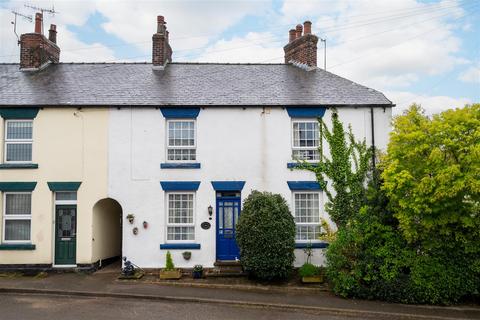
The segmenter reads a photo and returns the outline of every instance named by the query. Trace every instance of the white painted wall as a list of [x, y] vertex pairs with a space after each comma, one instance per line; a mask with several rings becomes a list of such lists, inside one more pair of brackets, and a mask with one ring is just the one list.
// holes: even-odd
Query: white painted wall
[[[284, 108], [206, 108], [201, 110], [197, 120], [197, 159], [201, 164], [201, 169], [160, 169], [160, 164], [166, 160], [165, 139], [166, 120], [158, 109], [148, 108], [134, 108], [110, 109], [109, 134], [109, 196], [121, 204], [123, 211], [123, 255], [139, 266], [147, 268], [164, 267], [166, 251], [158, 248], [166, 241], [165, 226], [165, 195], [159, 181], [202, 181], [196, 195], [195, 242], [201, 244], [201, 250], [171, 250], [175, 265], [179, 267], [191, 267], [198, 263], [211, 268], [215, 260], [215, 219], [211, 220], [213, 226], [208, 230], [201, 229], [200, 224], [208, 219], [207, 206], [215, 207], [215, 193], [210, 182], [215, 181], [239, 180], [246, 181], [242, 194], [243, 201], [253, 189], [281, 194], [291, 204], [292, 194], [286, 182], [293, 180], [315, 180], [313, 173], [287, 169], [287, 163], [291, 161], [291, 119]], [[340, 119], [346, 123], [351, 123], [357, 139], [365, 137], [370, 145], [371, 139], [370, 108], [340, 108], [339, 113]], [[385, 148], [390, 130], [391, 108], [384, 110], [378, 107], [375, 111], [375, 142], [378, 147]], [[313, 263], [322, 264], [324, 260], [322, 250], [318, 249], [314, 252]], [[302, 265], [306, 256], [300, 248], [296, 253], [296, 266]], [[135, 221], [132, 226], [124, 219], [129, 212], [135, 215]], [[192, 251], [192, 259], [184, 261], [182, 251]], [[330, 124], [331, 110], [327, 110], [324, 119]], [[133, 235], [132, 230], [136, 225], [139, 229], [138, 235]], [[147, 229], [142, 228], [143, 220], [150, 224]]]

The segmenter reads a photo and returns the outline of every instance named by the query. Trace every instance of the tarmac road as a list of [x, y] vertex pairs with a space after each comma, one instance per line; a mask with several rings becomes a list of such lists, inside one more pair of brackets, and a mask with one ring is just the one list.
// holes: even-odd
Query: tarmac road
[[[97, 319], [106, 320], [139, 319], [143, 320], [154, 319], [167, 319], [172, 320], [179, 319], [186, 320], [190, 319], [201, 320], [219, 319], [226, 320], [245, 320], [249, 319], [262, 320], [271, 319], [278, 320], [291, 319], [314, 320], [338, 320], [347, 318], [334, 315], [299, 312], [271, 309], [195, 303], [186, 304], [177, 302], [155, 301], [133, 299], [99, 298], [70, 297], [50, 295], [16, 294], [0, 294], [0, 320], [54, 320], [58, 319], [79, 320], [88, 320]], [[367, 319], [356, 317], [354, 319]], [[377, 316], [375, 320], [381, 320]]]

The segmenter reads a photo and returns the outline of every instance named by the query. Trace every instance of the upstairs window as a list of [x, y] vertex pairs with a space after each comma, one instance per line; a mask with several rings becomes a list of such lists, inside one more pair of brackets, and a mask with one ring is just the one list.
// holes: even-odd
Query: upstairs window
[[32, 162], [32, 145], [33, 141], [32, 137], [33, 131], [33, 120], [6, 120], [5, 125], [5, 146], [4, 150], [5, 156], [5, 162]]
[[312, 241], [319, 240], [321, 230], [320, 217], [320, 192], [294, 192], [294, 208], [296, 227], [296, 241]]
[[9, 192], [4, 194], [3, 235], [3, 241], [16, 243], [23, 242], [30, 242], [31, 238], [31, 193], [13, 193]]
[[292, 147], [292, 158], [295, 160], [319, 161], [319, 125], [318, 121], [314, 120], [305, 121], [293, 121], [293, 131], [292, 138], [293, 136]]
[[196, 161], [196, 143], [195, 120], [167, 120], [167, 138], [167, 160], [174, 162], [187, 162]]

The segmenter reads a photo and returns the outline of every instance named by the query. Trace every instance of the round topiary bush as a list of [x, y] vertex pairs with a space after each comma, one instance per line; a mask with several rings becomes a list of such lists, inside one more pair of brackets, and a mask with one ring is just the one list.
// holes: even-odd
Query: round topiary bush
[[245, 200], [240, 218], [236, 228], [236, 238], [240, 251], [241, 261], [244, 268], [250, 275], [262, 280], [283, 279], [287, 278], [290, 274], [292, 270], [294, 260], [295, 238], [295, 226], [294, 219], [285, 200], [281, 195], [265, 192], [253, 191]]

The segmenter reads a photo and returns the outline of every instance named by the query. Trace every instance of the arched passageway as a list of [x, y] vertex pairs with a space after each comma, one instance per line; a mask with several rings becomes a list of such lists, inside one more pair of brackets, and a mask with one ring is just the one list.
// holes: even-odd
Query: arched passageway
[[122, 206], [115, 200], [110, 198], [106, 198], [98, 201], [93, 208], [93, 233], [93, 244], [92, 249], [93, 261], [98, 261], [100, 267], [113, 261], [122, 256]]

